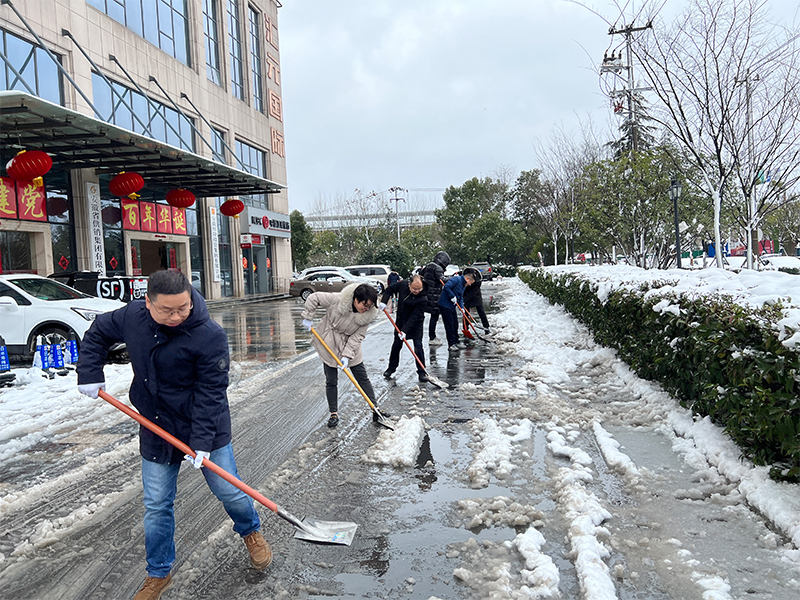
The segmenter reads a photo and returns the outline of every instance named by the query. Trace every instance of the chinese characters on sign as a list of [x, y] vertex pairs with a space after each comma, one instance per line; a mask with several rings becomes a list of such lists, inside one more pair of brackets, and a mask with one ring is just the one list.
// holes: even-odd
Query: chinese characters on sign
[[123, 214], [123, 229], [128, 230], [164, 233], [171, 233], [183, 235], [188, 235], [185, 209], [173, 207], [166, 205], [128, 199], [123, 199], [121, 203]]
[[282, 133], [271, 127], [271, 147], [272, 153], [281, 157], [285, 157], [285, 151], [284, 138]]
[[45, 195], [44, 186], [36, 187], [33, 182], [28, 182], [24, 184], [17, 184], [17, 205], [20, 219], [26, 220], [43, 221], [47, 221], [47, 216], [45, 210], [46, 197]]
[[278, 60], [274, 57], [268, 52], [267, 55], [266, 69], [267, 71], [267, 77], [273, 81], [276, 85], [280, 86], [280, 66]]
[[279, 95], [274, 92], [270, 90], [269, 93], [269, 114], [273, 117], [279, 121], [282, 121], [282, 108], [281, 99]]
[[100, 194], [98, 183], [86, 183], [86, 187], [89, 204], [89, 224], [91, 244], [91, 270], [99, 273], [101, 278], [106, 276], [104, 244]]
[[211, 247], [213, 268], [212, 269], [214, 282], [219, 282], [221, 278], [219, 243], [218, 230], [217, 209], [215, 206], [209, 206], [209, 219], [211, 235]]
[[17, 218], [17, 200], [14, 180], [10, 178], [0, 177], [0, 218]]

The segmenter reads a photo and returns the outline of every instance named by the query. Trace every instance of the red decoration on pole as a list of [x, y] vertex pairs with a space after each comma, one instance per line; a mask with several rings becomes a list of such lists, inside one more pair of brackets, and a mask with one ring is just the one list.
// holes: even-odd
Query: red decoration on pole
[[169, 191], [166, 195], [166, 200], [169, 205], [178, 208], [187, 208], [192, 206], [195, 202], [196, 197], [193, 193], [186, 189], [176, 189]]
[[241, 200], [231, 198], [233, 199], [229, 199], [220, 206], [220, 212], [225, 215], [230, 217], [239, 218], [239, 214], [244, 210], [245, 206]]
[[20, 183], [31, 181], [35, 187], [40, 187], [44, 184], [42, 178], [51, 168], [53, 163], [51, 157], [45, 152], [38, 150], [26, 151], [21, 151], [6, 164], [6, 170], [9, 176]]
[[144, 180], [142, 176], [134, 172], [121, 172], [113, 178], [109, 184], [109, 189], [112, 194], [119, 197], [127, 197], [134, 200], [139, 197], [138, 191], [144, 187]]

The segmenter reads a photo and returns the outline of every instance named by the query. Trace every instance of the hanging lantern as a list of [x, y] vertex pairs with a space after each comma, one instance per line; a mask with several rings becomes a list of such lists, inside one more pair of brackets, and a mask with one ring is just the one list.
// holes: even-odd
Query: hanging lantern
[[19, 182], [25, 182], [32, 181], [35, 187], [41, 187], [43, 184], [43, 175], [47, 173], [52, 167], [52, 159], [48, 154], [42, 151], [38, 150], [27, 151], [23, 150], [13, 157], [6, 165], [7, 174], [12, 178]]
[[110, 226], [119, 226], [122, 220], [122, 212], [120, 206], [107, 206], [102, 209], [101, 214], [103, 223]]
[[166, 195], [166, 200], [169, 205], [178, 208], [188, 208], [194, 204], [196, 198], [194, 194], [188, 190], [180, 188], [182, 189], [176, 189], [169, 191]]
[[245, 205], [241, 200], [237, 199], [229, 199], [220, 206], [220, 212], [225, 215], [230, 217], [239, 218], [239, 214], [244, 210]]
[[109, 184], [109, 189], [112, 194], [119, 197], [127, 197], [134, 200], [139, 197], [138, 191], [142, 189], [144, 185], [144, 180], [142, 176], [134, 172], [121, 172], [113, 178]]
[[67, 198], [60, 196], [52, 196], [47, 198], [46, 202], [48, 215], [56, 217], [64, 215], [68, 211], [69, 206]]

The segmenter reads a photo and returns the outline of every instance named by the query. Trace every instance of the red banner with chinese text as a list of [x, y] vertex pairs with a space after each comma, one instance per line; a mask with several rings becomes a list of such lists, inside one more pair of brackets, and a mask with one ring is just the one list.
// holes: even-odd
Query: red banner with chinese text
[[186, 212], [184, 208], [172, 207], [172, 215], [173, 233], [178, 234], [187, 235]]
[[140, 209], [141, 230], [148, 232], [158, 232], [157, 221], [156, 204], [147, 202], [140, 202]]
[[171, 210], [172, 206], [167, 205], [156, 204], [157, 211], [158, 231], [160, 233], [172, 233], [173, 231], [172, 227]]
[[17, 197], [16, 193], [15, 182], [13, 179], [5, 177], [0, 177], [0, 218], [6, 218], [17, 219]]
[[123, 229], [128, 230], [140, 230], [140, 226], [139, 201], [128, 199], [122, 199], [121, 203], [123, 214]]
[[37, 187], [31, 182], [21, 184], [17, 183], [17, 203], [19, 218], [24, 220], [39, 221], [47, 221], [46, 208], [46, 198], [44, 185]]

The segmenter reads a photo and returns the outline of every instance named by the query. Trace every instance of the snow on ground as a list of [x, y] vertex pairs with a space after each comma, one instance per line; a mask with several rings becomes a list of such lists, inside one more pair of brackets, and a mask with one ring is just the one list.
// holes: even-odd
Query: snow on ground
[[382, 429], [375, 442], [362, 457], [362, 461], [369, 463], [382, 464], [398, 467], [409, 467], [413, 465], [425, 435], [425, 422], [418, 416], [410, 418], [401, 415], [399, 421], [391, 423], [395, 430]]

